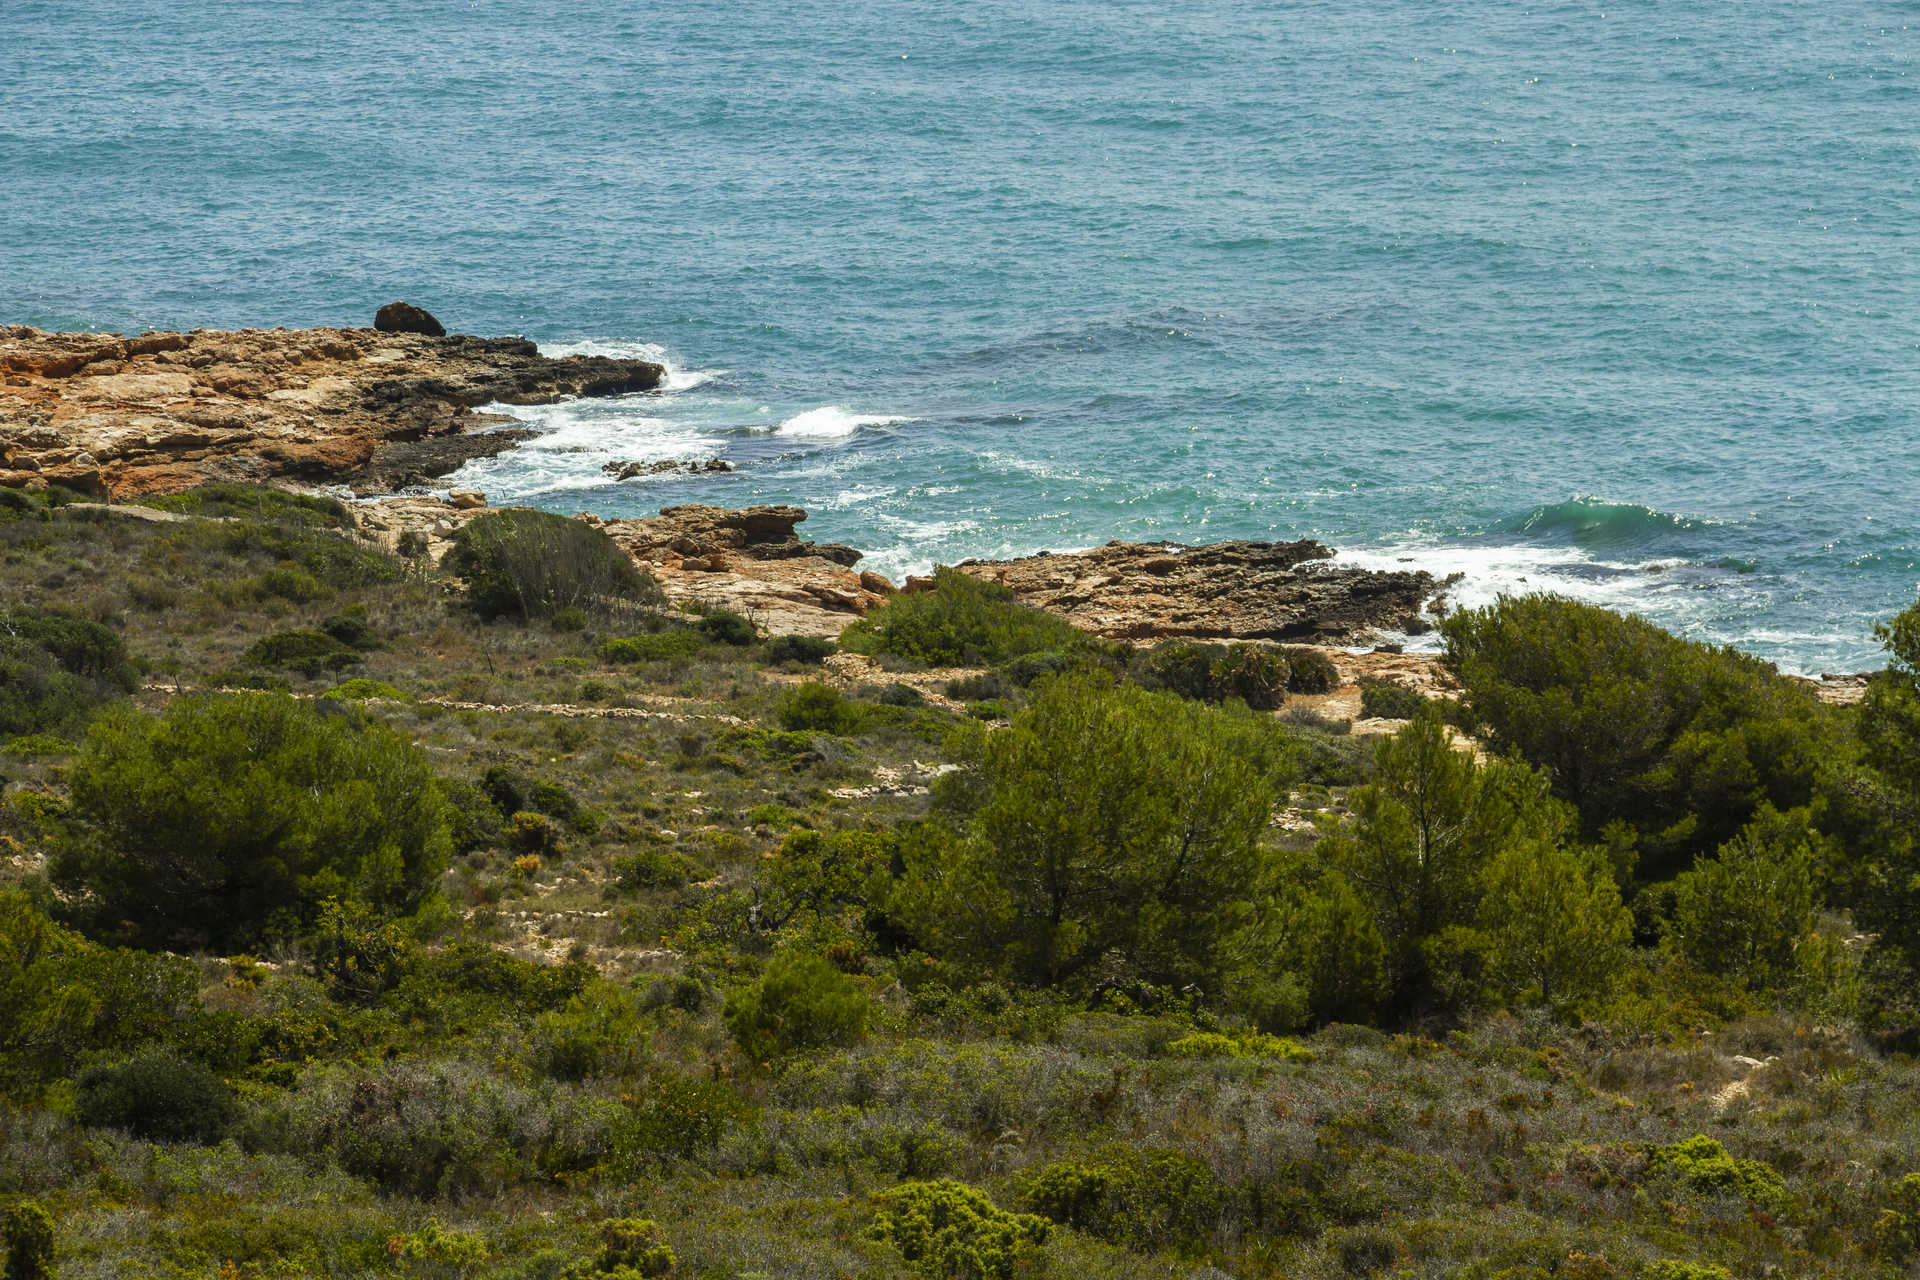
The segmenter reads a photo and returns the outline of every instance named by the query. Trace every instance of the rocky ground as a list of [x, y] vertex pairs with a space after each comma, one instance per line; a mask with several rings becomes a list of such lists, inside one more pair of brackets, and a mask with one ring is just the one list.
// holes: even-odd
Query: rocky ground
[[525, 339], [347, 329], [156, 332], [133, 337], [0, 326], [0, 487], [38, 487], [48, 483], [119, 500], [182, 490], [214, 479], [348, 484], [361, 493], [387, 492], [449, 473], [468, 459], [500, 452], [525, 436], [499, 427], [513, 420], [474, 412], [479, 404], [538, 404], [569, 396], [606, 395], [655, 389], [665, 374], [662, 366], [647, 361], [578, 356], [551, 360]]

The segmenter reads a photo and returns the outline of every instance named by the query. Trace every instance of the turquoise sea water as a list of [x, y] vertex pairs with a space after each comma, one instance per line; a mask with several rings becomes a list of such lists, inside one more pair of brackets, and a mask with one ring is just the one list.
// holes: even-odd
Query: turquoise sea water
[[[6, 1], [0, 47], [0, 320], [71, 329], [365, 323], [380, 302], [405, 296], [465, 332], [523, 332], [550, 348], [662, 352], [677, 372], [668, 394], [530, 410], [552, 435], [458, 477], [501, 499], [627, 515], [675, 502], [795, 501], [813, 511], [807, 533], [865, 547], [881, 571], [1126, 539], [1318, 536], [1359, 560], [1467, 570], [1464, 597], [1547, 587], [1638, 610], [1686, 634], [1734, 642], [1800, 671], [1878, 665], [1871, 624], [1914, 599], [1920, 575], [1920, 5], [1849, 0], [1602, 4], [861, 0], [587, 6], [551, 1]], [[728, 476], [606, 484], [604, 461], [719, 455], [740, 465]]]

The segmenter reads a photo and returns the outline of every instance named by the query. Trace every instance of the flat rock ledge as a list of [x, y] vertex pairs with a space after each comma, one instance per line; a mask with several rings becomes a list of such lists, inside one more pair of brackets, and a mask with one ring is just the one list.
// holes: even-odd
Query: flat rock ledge
[[126, 499], [174, 492], [213, 480], [349, 485], [360, 493], [386, 492], [447, 474], [472, 458], [497, 453], [525, 437], [520, 431], [490, 430], [512, 420], [472, 412], [485, 403], [538, 404], [573, 396], [609, 395], [658, 389], [666, 370], [655, 362], [599, 357], [547, 358], [529, 340], [334, 328], [145, 333], [136, 337], [0, 326], [0, 487], [60, 485], [99, 497]]
[[1113, 542], [1082, 552], [1040, 554], [1009, 561], [967, 561], [956, 567], [965, 573], [1005, 585], [1026, 603], [1064, 616], [1082, 628], [1109, 638], [1140, 642], [1173, 638], [1336, 644], [1372, 643], [1384, 632], [1419, 634], [1432, 629], [1421, 613], [1441, 585], [1426, 571], [1379, 571], [1330, 565], [1334, 552], [1314, 540], [1290, 542], [1233, 541], [1206, 545]]

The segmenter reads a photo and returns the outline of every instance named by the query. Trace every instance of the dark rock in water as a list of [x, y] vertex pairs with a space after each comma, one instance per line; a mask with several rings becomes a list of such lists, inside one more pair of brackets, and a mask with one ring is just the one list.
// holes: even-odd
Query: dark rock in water
[[395, 301], [380, 308], [375, 317], [375, 329], [382, 332], [414, 333], [434, 337], [443, 337], [447, 332], [437, 319], [425, 310], [403, 301]]
[[525, 429], [503, 429], [391, 442], [378, 446], [364, 468], [342, 479], [361, 497], [431, 486], [430, 481], [449, 475], [470, 461], [495, 456], [540, 433]]
[[722, 459], [714, 458], [702, 461], [686, 460], [662, 460], [649, 463], [634, 461], [615, 461], [604, 464], [602, 470], [619, 482], [644, 476], [672, 473], [695, 474], [734, 471], [732, 464]]
[[1385, 572], [1328, 566], [1333, 552], [1315, 541], [1287, 543], [1231, 542], [1200, 546], [1114, 542], [1085, 552], [1036, 555], [1013, 561], [969, 561], [957, 566], [963, 573], [1005, 585], [1026, 603], [1061, 614], [1083, 628], [1111, 638], [1141, 641], [1168, 638], [1293, 641], [1326, 643], [1371, 640], [1380, 629], [1417, 634], [1430, 628], [1419, 613], [1437, 585], [1426, 572]]

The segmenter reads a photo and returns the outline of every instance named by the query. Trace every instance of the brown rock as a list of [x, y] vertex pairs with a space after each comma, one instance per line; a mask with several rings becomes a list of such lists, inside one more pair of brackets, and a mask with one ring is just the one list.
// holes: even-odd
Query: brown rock
[[[1426, 572], [1380, 572], [1329, 566], [1333, 551], [1312, 540], [1287, 543], [1229, 542], [1200, 546], [1114, 542], [1085, 552], [1037, 555], [1014, 561], [969, 561], [956, 567], [974, 576], [1004, 584], [1025, 602], [1062, 615], [1085, 629], [1111, 638], [1143, 641], [1177, 637], [1217, 639], [1343, 642], [1371, 640], [1379, 630], [1425, 631], [1429, 626], [1418, 615], [1437, 585]], [[914, 590], [920, 580], [908, 579], [907, 590]]]
[[467, 510], [484, 508], [488, 505], [485, 493], [469, 490], [458, 490], [449, 492], [449, 501], [457, 509]]
[[420, 334], [433, 337], [444, 337], [447, 331], [436, 318], [423, 309], [403, 301], [395, 301], [380, 308], [376, 314], [374, 328], [381, 332]]
[[145, 334], [138, 337], [0, 327], [0, 483], [24, 484], [20, 476], [122, 498], [169, 492], [214, 479], [345, 481], [362, 494], [387, 491], [447, 474], [469, 458], [494, 454], [525, 437], [509, 431], [475, 431], [500, 419], [472, 411], [490, 401], [519, 404], [656, 389], [665, 373], [655, 362], [594, 357], [549, 359], [523, 338], [489, 339], [356, 329], [205, 331]]

